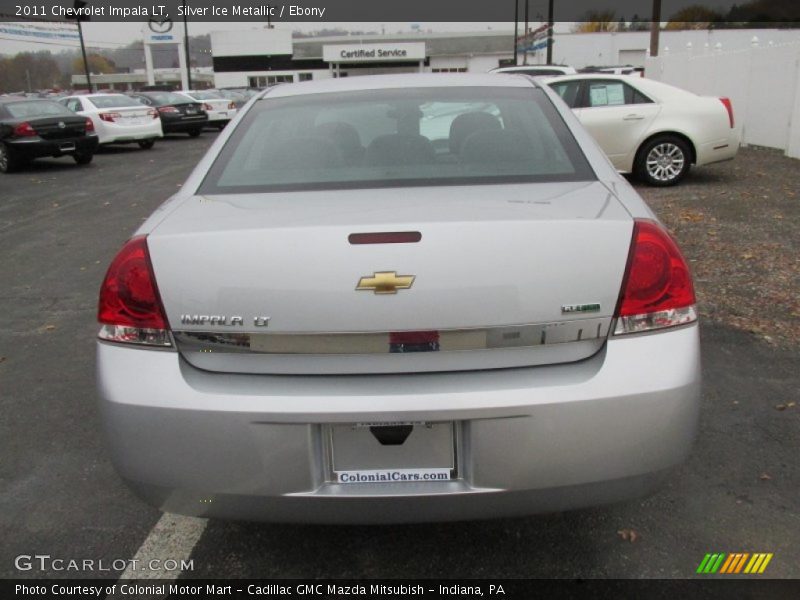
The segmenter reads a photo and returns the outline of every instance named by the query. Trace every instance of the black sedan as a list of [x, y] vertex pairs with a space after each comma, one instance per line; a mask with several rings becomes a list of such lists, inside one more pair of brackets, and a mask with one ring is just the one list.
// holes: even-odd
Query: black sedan
[[186, 97], [171, 92], [161, 91], [150, 91], [128, 94], [146, 105], [153, 107], [157, 110], [160, 117], [164, 134], [171, 133], [187, 133], [193, 137], [199, 136], [208, 121], [208, 117], [201, 103], [191, 101]]
[[76, 114], [60, 104], [50, 100], [34, 98], [30, 99], [11, 97], [0, 99], [0, 172], [6, 173], [17, 170], [33, 159], [40, 157], [58, 157], [70, 154], [79, 166], [90, 163], [98, 144], [98, 139], [94, 131], [94, 127], [90, 119]]

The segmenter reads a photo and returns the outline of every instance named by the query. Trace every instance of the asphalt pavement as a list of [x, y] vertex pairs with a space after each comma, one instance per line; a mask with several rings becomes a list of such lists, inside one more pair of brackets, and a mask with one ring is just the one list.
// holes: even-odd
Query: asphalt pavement
[[[587, 510], [522, 518], [460, 523], [361, 527], [257, 524], [214, 521], [202, 524], [188, 549], [194, 567], [182, 577], [620, 577], [625, 578], [692, 577], [706, 552], [769, 552], [775, 554], [764, 576], [800, 578], [800, 406], [790, 404], [800, 400], [800, 344], [777, 347], [719, 321], [702, 323], [704, 382], [700, 432], [693, 455], [657, 494], [645, 499]], [[77, 167], [69, 158], [37, 161], [28, 171], [0, 177], [0, 505], [0, 578], [49, 576], [118, 577], [120, 572], [21, 571], [15, 565], [16, 556], [37, 554], [111, 562], [136, 556], [162, 515], [133, 496], [116, 475], [108, 459], [98, 421], [94, 383], [95, 312], [97, 292], [110, 259], [143, 219], [179, 186], [216, 135], [208, 131], [196, 140], [174, 135], [145, 152], [134, 146], [101, 151], [89, 167]], [[717, 185], [731, 177], [748, 176], [726, 164], [713, 167]], [[626, 435], [627, 422], [619, 422], [619, 435]], [[736, 161], [748, 158], [746, 148]]]

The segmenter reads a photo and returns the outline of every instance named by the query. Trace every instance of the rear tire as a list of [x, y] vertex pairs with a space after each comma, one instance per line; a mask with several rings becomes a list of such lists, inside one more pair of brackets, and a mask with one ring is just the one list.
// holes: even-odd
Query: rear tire
[[190, 137], [197, 137], [201, 135], [202, 131], [202, 129], [197, 128], [199, 129], [193, 129], [187, 132]]
[[24, 162], [14, 155], [10, 149], [4, 144], [0, 143], [0, 172], [5, 173], [11, 173], [20, 169], [24, 163]]
[[92, 162], [93, 158], [93, 152], [76, 152], [73, 156], [73, 158], [78, 165], [87, 165]]
[[152, 149], [155, 143], [155, 139], [148, 139], [146, 140], [142, 140], [138, 141], [138, 144], [141, 149], [146, 150]]
[[691, 152], [687, 143], [682, 139], [676, 136], [662, 135], [649, 140], [639, 149], [634, 166], [634, 172], [639, 179], [652, 186], [663, 187], [675, 185], [685, 177], [691, 167]]

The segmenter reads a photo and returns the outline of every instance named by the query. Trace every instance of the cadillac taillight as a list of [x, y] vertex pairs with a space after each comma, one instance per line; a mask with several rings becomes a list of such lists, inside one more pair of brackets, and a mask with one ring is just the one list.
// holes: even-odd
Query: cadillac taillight
[[730, 99], [726, 97], [721, 97], [720, 100], [725, 107], [729, 116], [729, 120], [730, 128], [733, 129], [735, 125], [734, 115], [732, 105], [732, 103]]
[[670, 235], [658, 224], [652, 220], [636, 219], [634, 226], [633, 239], [617, 309], [615, 335], [650, 331], [690, 323], [697, 320], [695, 293], [688, 265]]
[[163, 347], [172, 345], [170, 336], [168, 323], [158, 291], [147, 246], [146, 236], [135, 236], [127, 242], [112, 261], [101, 287], [98, 308], [98, 320], [101, 325], [99, 338], [107, 341]]

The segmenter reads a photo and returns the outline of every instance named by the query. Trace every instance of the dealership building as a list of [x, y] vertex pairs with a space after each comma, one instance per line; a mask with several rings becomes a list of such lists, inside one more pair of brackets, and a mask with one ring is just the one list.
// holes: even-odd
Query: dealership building
[[513, 35], [509, 32], [500, 33], [491, 31], [464, 34], [440, 33], [393, 35], [337, 36], [327, 37], [293, 38], [290, 31], [274, 29], [261, 29], [245, 31], [211, 32], [211, 39], [215, 84], [219, 87], [249, 86], [260, 87], [286, 82], [294, 82], [315, 79], [384, 73], [431, 72], [485, 72], [513, 58]]
[[[355, 35], [323, 37], [293, 38], [290, 31], [277, 29], [254, 29], [241, 31], [220, 31], [211, 33], [214, 78], [216, 87], [263, 86], [314, 79], [385, 73], [430, 72], [484, 72], [513, 62], [513, 31], [477, 31], [461, 33], [422, 33]], [[646, 31], [587, 33], [566, 33], [557, 31], [553, 48], [554, 62], [580, 68], [592, 65], [622, 65], [645, 66], [651, 35]], [[661, 52], [691, 52], [695, 54], [749, 49], [755, 37], [763, 44], [797, 42], [798, 30], [709, 30], [661, 31]], [[545, 63], [545, 50], [518, 56], [519, 63], [540, 64]]]

